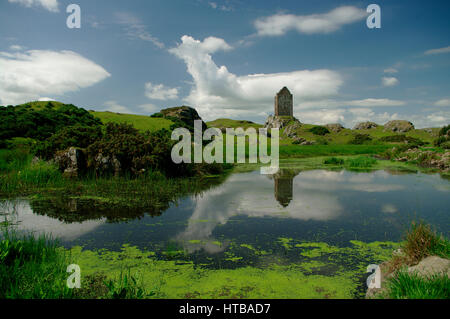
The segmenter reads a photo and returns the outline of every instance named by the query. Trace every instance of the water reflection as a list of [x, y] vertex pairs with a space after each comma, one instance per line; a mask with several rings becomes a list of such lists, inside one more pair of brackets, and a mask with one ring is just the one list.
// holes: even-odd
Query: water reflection
[[269, 178], [256, 172], [236, 174], [232, 175], [222, 184], [199, 195], [187, 197], [180, 200], [178, 205], [172, 205], [156, 212], [137, 207], [103, 205], [97, 201], [57, 198], [51, 200], [7, 201], [0, 206], [0, 210], [10, 215], [22, 231], [50, 232], [56, 237], [63, 239], [66, 246], [86, 244], [90, 248], [118, 247], [126, 243], [158, 250], [167, 247], [167, 243], [175, 241], [190, 253], [218, 254], [227, 250], [238, 237], [245, 243], [265, 246], [265, 241], [275, 241], [280, 237], [289, 237], [304, 240], [339, 240], [346, 241], [354, 239], [371, 241], [380, 240], [399, 240], [402, 233], [412, 219], [422, 218], [437, 227], [440, 232], [448, 233], [450, 196], [450, 183], [437, 175], [413, 174], [394, 174], [386, 171], [377, 171], [366, 173], [321, 170], [305, 171], [284, 169]]

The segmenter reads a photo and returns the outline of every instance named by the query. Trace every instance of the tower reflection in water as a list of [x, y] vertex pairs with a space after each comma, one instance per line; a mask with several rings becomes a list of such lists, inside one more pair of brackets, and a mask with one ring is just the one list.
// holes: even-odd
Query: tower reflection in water
[[274, 195], [276, 200], [284, 207], [288, 207], [293, 198], [293, 180], [298, 173], [294, 170], [280, 169], [277, 174], [273, 175], [274, 183]]

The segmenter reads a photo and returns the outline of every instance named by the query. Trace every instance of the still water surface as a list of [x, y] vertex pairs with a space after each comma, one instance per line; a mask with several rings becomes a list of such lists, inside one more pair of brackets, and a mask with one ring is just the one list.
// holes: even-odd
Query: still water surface
[[[0, 202], [0, 212], [21, 231], [52, 234], [66, 247], [81, 246], [87, 249], [100, 249], [119, 250], [125, 244], [154, 252], [160, 259], [183, 252], [183, 259], [204, 265], [234, 268], [240, 266], [256, 264], [257, 258], [246, 248], [257, 249], [267, 255], [275, 254], [281, 242], [293, 239], [297, 242], [323, 242], [329, 245], [346, 246], [352, 239], [364, 242], [384, 241], [399, 241], [412, 220], [422, 219], [448, 237], [450, 230], [450, 182], [437, 175], [380, 171], [363, 172], [315, 170], [309, 171], [281, 170], [276, 176], [261, 176], [258, 171], [231, 175], [224, 183], [199, 195], [182, 198], [159, 216], [150, 216], [144, 212], [140, 218], [127, 218], [128, 211], [123, 211], [124, 221], [112, 222], [104, 217], [75, 222], [65, 217], [67, 212], [58, 217], [58, 205], [51, 201], [43, 203], [20, 199]], [[72, 215], [84, 214], [84, 209], [90, 203], [71, 199], [64, 207]], [[292, 260], [296, 257], [285, 252], [285, 259]]]

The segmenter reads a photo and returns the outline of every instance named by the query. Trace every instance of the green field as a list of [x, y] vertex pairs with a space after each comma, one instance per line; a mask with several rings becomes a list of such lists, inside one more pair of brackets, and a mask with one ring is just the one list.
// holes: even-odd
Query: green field
[[149, 116], [128, 114], [116, 113], [111, 112], [107, 111], [103, 112], [90, 111], [90, 113], [97, 117], [105, 124], [110, 122], [117, 123], [124, 123], [132, 124], [136, 128], [141, 131], [156, 131], [164, 128], [168, 129], [174, 123], [168, 119], [160, 118], [153, 118]]

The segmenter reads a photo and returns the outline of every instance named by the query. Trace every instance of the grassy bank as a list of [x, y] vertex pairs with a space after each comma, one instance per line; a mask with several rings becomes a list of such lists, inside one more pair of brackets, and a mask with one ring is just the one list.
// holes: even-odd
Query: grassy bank
[[181, 197], [186, 195], [199, 193], [220, 183], [228, 174], [227, 170], [219, 175], [204, 175], [187, 178], [170, 178], [157, 171], [148, 171], [137, 177], [130, 177], [126, 175], [118, 177], [97, 177], [92, 174], [73, 179], [65, 178], [56, 165], [42, 160], [33, 160], [30, 154], [19, 149], [14, 150], [0, 150], [0, 197], [4, 198], [21, 197], [29, 197], [35, 200], [41, 198], [61, 198], [60, 202], [68, 202], [75, 199], [89, 200], [93, 210], [100, 204], [112, 211], [116, 208], [132, 208], [137, 211], [144, 209], [156, 213], [167, 208], [169, 204]]
[[389, 260], [381, 265], [381, 269], [384, 275], [387, 279], [385, 284], [385, 290], [378, 294], [377, 298], [400, 299], [450, 299], [450, 279], [447, 273], [433, 273], [427, 276], [421, 275], [416, 272], [408, 271], [408, 267], [416, 265], [425, 258], [431, 256], [436, 256], [446, 259], [450, 259], [450, 241], [441, 235], [437, 234], [430, 226], [422, 222], [417, 223], [413, 223], [411, 227], [405, 234], [405, 238], [396, 254]]
[[1, 237], [0, 248], [0, 299], [82, 299], [86, 298], [119, 299], [139, 299], [152, 297], [154, 293], [146, 291], [138, 282], [136, 278], [124, 269], [117, 277], [107, 279], [104, 275], [100, 274], [82, 277], [81, 289], [70, 289], [67, 285], [67, 280], [70, 275], [67, 271], [67, 266], [73, 263], [71, 252], [59, 246], [57, 242], [44, 235], [36, 238], [31, 235], [20, 236], [13, 232], [4, 229]]

